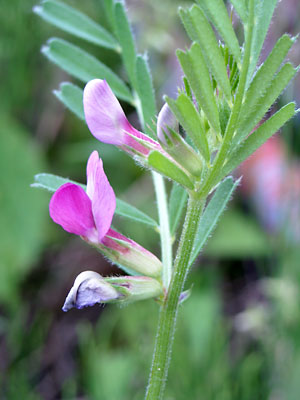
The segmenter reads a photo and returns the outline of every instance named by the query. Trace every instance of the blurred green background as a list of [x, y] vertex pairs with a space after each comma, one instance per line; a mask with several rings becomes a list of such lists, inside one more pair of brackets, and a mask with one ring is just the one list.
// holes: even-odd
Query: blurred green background
[[[68, 399], [137, 400], [142, 398], [151, 361], [158, 311], [158, 305], [152, 301], [137, 303], [121, 309], [115, 306], [97, 307], [63, 314], [61, 307], [76, 275], [83, 270], [90, 269], [106, 275], [120, 272], [77, 238], [64, 232], [50, 220], [48, 213], [49, 194], [30, 187], [35, 173], [50, 172], [84, 182], [86, 161], [91, 151], [97, 149], [104, 161], [105, 170], [117, 195], [152, 215], [156, 215], [151, 178], [125, 155], [110, 146], [101, 144], [92, 137], [86, 126], [60, 104], [52, 93], [68, 76], [45, 59], [39, 50], [50, 36], [60, 36], [81, 45], [122, 74], [120, 60], [109, 52], [81, 42], [47, 24], [31, 12], [36, 2], [31, 0], [0, 0], [0, 56], [1, 62], [0, 111], [0, 338], [0, 399]], [[188, 287], [192, 287], [192, 295], [180, 310], [166, 399], [233, 400], [296, 400], [300, 398], [300, 211], [299, 116], [287, 125], [280, 136], [235, 174], [244, 176], [243, 183], [189, 277]], [[159, 107], [164, 93], [174, 95], [180, 80], [180, 71], [173, 52], [189, 43], [177, 16], [177, 5], [189, 5], [189, 1], [128, 0], [127, 5], [140, 51], [148, 50]], [[263, 51], [264, 58], [278, 37], [285, 32], [295, 35], [300, 29], [300, 6], [298, 0], [282, 0], [277, 8]], [[124, 220], [115, 221], [119, 229], [159, 255], [158, 237], [149, 230]], [[101, 0], [73, 1], [67, 3], [83, 11], [106, 27]], [[299, 76], [282, 95], [280, 102], [295, 100], [300, 103], [300, 81]], [[291, 60], [296, 64], [300, 62], [300, 47], [298, 43], [290, 53]], [[127, 107], [126, 111], [133, 124], [138, 127], [133, 110]]]

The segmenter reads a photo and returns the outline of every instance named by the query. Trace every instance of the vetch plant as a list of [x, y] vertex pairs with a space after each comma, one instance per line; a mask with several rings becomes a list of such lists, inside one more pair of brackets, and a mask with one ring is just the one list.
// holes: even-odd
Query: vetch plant
[[[111, 29], [111, 33], [75, 9], [55, 0], [45, 0], [33, 10], [44, 19], [65, 31], [82, 39], [120, 54], [129, 80], [125, 83], [104, 64], [82, 49], [64, 40], [53, 38], [41, 49], [46, 57], [70, 74], [86, 84], [84, 89], [65, 81], [54, 94], [80, 118], [85, 120], [93, 136], [100, 141], [117, 146], [136, 160], [137, 164], [151, 171], [157, 200], [159, 223], [136, 208], [116, 198], [105, 174], [97, 152], [91, 154], [87, 167], [87, 186], [45, 173], [36, 175], [34, 185], [55, 192], [50, 202], [50, 214], [53, 220], [69, 232], [80, 236], [130, 275], [122, 277], [103, 277], [92, 271], [83, 272], [76, 279], [63, 308], [66, 311], [73, 307], [81, 308], [100, 303], [125, 303], [150, 298], [156, 299], [160, 305], [160, 312], [152, 365], [145, 399], [162, 399], [167, 378], [179, 304], [187, 297], [184, 286], [189, 270], [206, 242], [239, 182], [228, 175], [286, 123], [296, 112], [294, 103], [287, 104], [268, 118], [264, 116], [297, 72], [293, 65], [285, 60], [295, 39], [285, 35], [280, 38], [265, 61], [258, 66], [259, 57], [277, 0], [231, 0], [233, 12], [237, 14], [244, 31], [244, 42], [240, 43], [233, 28], [231, 19], [223, 0], [199, 0], [189, 8], [179, 8], [180, 18], [192, 42], [187, 50], [177, 50], [177, 56], [183, 72], [182, 84], [175, 99], [165, 96], [165, 103], [158, 114], [147, 58], [138, 54], [123, 2], [111, 0], [102, 3]], [[159, 232], [162, 252], [161, 260], [135, 242], [112, 229], [111, 224], [114, 213], [150, 226]], [[138, 131], [128, 121], [117, 98], [129, 103], [136, 108], [143, 132]], [[174, 239], [187, 200], [187, 207], [175, 258], [172, 254]], [[173, 181], [173, 188], [168, 198], [163, 177]]]

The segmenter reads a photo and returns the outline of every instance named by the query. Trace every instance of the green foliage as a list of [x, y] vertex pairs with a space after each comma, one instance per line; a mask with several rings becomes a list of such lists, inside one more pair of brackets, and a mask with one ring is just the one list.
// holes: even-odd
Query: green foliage
[[133, 85], [135, 81], [135, 66], [136, 54], [135, 45], [131, 30], [123, 4], [118, 1], [115, 5], [115, 20], [114, 18], [118, 38], [122, 51], [122, 58], [130, 81]]
[[221, 172], [220, 176], [224, 177], [231, 172], [236, 168], [243, 162], [252, 154], [265, 142], [275, 133], [291, 118], [295, 115], [295, 103], [289, 103], [283, 107], [267, 120], [248, 137], [238, 148], [233, 151]]
[[83, 120], [85, 119], [84, 115], [83, 104], [83, 90], [77, 86], [71, 83], [67, 82], [62, 82], [60, 86], [59, 90], [55, 90], [54, 93], [57, 98], [80, 119]]
[[256, 125], [263, 118], [265, 114], [288, 84], [290, 80], [294, 77], [297, 71], [290, 63], [286, 63], [278, 73], [272, 80], [270, 84], [268, 89], [257, 102], [253, 108], [253, 110], [249, 109], [249, 113], [244, 114], [241, 116], [236, 136], [234, 139], [234, 143], [239, 142], [247, 136]]
[[157, 222], [141, 211], [135, 207], [122, 200], [118, 199], [117, 200], [116, 213], [121, 216], [132, 220], [138, 222], [148, 225], [155, 228], [159, 228]]
[[278, 0], [264, 0], [266, 1], [255, 0], [255, 7], [254, 11], [255, 19], [254, 17], [253, 37], [251, 49], [251, 58], [248, 72], [248, 76], [247, 85], [251, 80], [252, 76], [257, 64], [261, 51], [271, 20], [272, 16]]
[[189, 189], [193, 189], [194, 186], [191, 180], [185, 172], [171, 161], [171, 160], [158, 151], [152, 151], [149, 155], [148, 159], [148, 163], [150, 167], [171, 179], [181, 184]]
[[183, 214], [184, 208], [186, 204], [188, 196], [187, 192], [184, 188], [179, 185], [175, 183], [173, 183], [169, 201], [169, 210], [170, 230], [172, 235], [176, 234], [175, 233], [181, 218]]
[[55, 192], [58, 188], [64, 184], [68, 183], [72, 183], [82, 187], [85, 191], [86, 189], [86, 185], [78, 183], [78, 182], [65, 178], [56, 175], [45, 173], [39, 173], [34, 176], [34, 183], [30, 185], [33, 187], [45, 189], [51, 192]]
[[181, 93], [175, 101], [167, 97], [165, 99], [173, 113], [192, 140], [194, 144], [199, 150], [202, 155], [206, 161], [210, 161], [210, 156], [208, 144], [204, 129], [199, 115], [194, 105], [188, 96], [183, 93]]
[[117, 42], [112, 35], [103, 28], [103, 27], [92, 20], [84, 14], [69, 6], [59, 1], [51, 0], [45, 0], [39, 5], [34, 7], [34, 12], [46, 21], [67, 32], [80, 38], [101, 46], [118, 51], [119, 47]]
[[155, 135], [155, 129], [156, 127], [155, 118], [157, 111], [155, 98], [154, 91], [151, 74], [148, 63], [146, 55], [138, 55], [136, 59], [136, 71], [135, 77], [136, 89], [139, 99], [141, 107], [141, 119], [144, 130], [149, 136], [154, 137]]
[[230, 84], [228, 78], [223, 56], [219, 47], [214, 33], [212, 28], [206, 18], [203, 12], [199, 6], [194, 5], [190, 10], [190, 15], [197, 37], [197, 41], [200, 45], [206, 62], [209, 68], [220, 87], [226, 98], [231, 102], [231, 91]]
[[248, 22], [247, 21], [247, 12], [246, 1], [244, 0], [230, 0], [238, 14], [243, 22], [244, 23]]
[[78, 47], [62, 39], [53, 38], [48, 41], [47, 45], [43, 46], [42, 51], [46, 57], [71, 75], [85, 83], [90, 80], [96, 78], [105, 79], [108, 83], [116, 95], [116, 96], [125, 101], [132, 102], [133, 100], [129, 90], [122, 80], [109, 68], [93, 56], [82, 50]]
[[1, 238], [0, 245], [0, 301], [14, 307], [18, 302], [19, 298], [18, 287], [36, 260], [43, 245], [44, 237], [40, 234], [47, 218], [45, 198], [43, 193], [32, 191], [29, 186], [33, 174], [38, 170], [44, 167], [44, 161], [37, 148], [33, 146], [28, 133], [12, 119], [8, 116], [1, 114], [2, 123], [0, 139], [0, 165], [2, 173], [0, 179], [0, 234]]
[[220, 183], [211, 199], [206, 207], [204, 212], [201, 218], [196, 236], [193, 250], [191, 255], [190, 262], [190, 266], [194, 262], [200, 252], [205, 244], [205, 243], [213, 231], [221, 215], [225, 209], [227, 204], [239, 183], [240, 180], [234, 181], [232, 177], [227, 177], [224, 181]]
[[267, 236], [259, 225], [251, 216], [249, 217], [238, 211], [228, 210], [222, 218], [213, 235], [207, 244], [204, 251], [206, 256], [225, 259], [240, 259], [266, 257], [270, 255], [271, 247]]
[[231, 53], [235, 58], [238, 63], [241, 58], [241, 53], [239, 44], [237, 38], [233, 29], [231, 21], [229, 18], [227, 10], [224, 4], [223, 0], [196, 0], [199, 4], [208, 15], [212, 21], [214, 25], [218, 30], [224, 41], [228, 47]]
[[[144, 213], [133, 206], [118, 198], [115, 213], [123, 217], [148, 225], [152, 227], [157, 228], [157, 222]], [[45, 189], [51, 192], [55, 192], [59, 187], [66, 183], [73, 183], [80, 186], [86, 191], [86, 185], [76, 182], [72, 180], [51, 174], [43, 173], [39, 174], [35, 175], [35, 182], [31, 186], [33, 187]]]
[[256, 73], [245, 95], [245, 99], [241, 110], [241, 114], [249, 114], [260, 100], [266, 93], [272, 83], [273, 78], [275, 74], [281, 65], [285, 58], [289, 50], [294, 42], [295, 41], [285, 34], [278, 41], [271, 52], [266, 60], [260, 67]]

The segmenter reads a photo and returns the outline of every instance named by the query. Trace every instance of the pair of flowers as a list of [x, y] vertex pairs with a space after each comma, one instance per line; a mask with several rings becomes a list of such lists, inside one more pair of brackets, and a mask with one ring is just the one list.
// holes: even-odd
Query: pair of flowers
[[[103, 169], [103, 164], [96, 151], [90, 155], [87, 165], [87, 183], [86, 192], [81, 186], [71, 183], [67, 183], [61, 186], [53, 195], [50, 202], [49, 209], [51, 218], [66, 231], [80, 236], [86, 241], [96, 247], [111, 260], [130, 270], [143, 275], [139, 277], [111, 278], [106, 280], [96, 273], [86, 271], [78, 276], [67, 298], [63, 309], [66, 311], [74, 306], [80, 308], [97, 303], [117, 300], [126, 301], [133, 296], [138, 297], [143, 293], [144, 298], [148, 296], [153, 297], [153, 293], [157, 296], [162, 290], [155, 278], [160, 278], [162, 266], [161, 262], [151, 253], [136, 243], [112, 229], [111, 225], [116, 205], [116, 197]], [[84, 92], [84, 109], [87, 124], [91, 132], [98, 140], [115, 145], [132, 154], [136, 154], [146, 157], [152, 149], [162, 151], [160, 144], [137, 130], [129, 123], [119, 103], [107, 83], [102, 80], [92, 80], [86, 86]]]

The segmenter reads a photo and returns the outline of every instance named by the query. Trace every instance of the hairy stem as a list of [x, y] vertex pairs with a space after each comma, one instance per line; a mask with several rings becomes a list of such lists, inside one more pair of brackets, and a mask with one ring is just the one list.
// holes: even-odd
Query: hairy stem
[[159, 321], [151, 370], [145, 400], [158, 400], [162, 399], [163, 394], [167, 377], [172, 348], [180, 295], [183, 291], [184, 285], [189, 269], [189, 262], [199, 221], [203, 210], [204, 201], [190, 196], [184, 225], [175, 261], [174, 269], [167, 296], [160, 310]]

